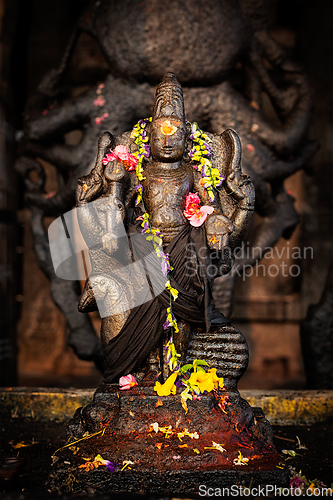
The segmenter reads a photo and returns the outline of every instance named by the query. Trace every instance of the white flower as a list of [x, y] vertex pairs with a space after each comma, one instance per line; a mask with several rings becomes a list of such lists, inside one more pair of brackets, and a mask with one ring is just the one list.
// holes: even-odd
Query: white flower
[[233, 461], [234, 465], [248, 465], [249, 459], [249, 458], [242, 457], [242, 455], [240, 451], [239, 450], [239, 454], [238, 458], [234, 459]]

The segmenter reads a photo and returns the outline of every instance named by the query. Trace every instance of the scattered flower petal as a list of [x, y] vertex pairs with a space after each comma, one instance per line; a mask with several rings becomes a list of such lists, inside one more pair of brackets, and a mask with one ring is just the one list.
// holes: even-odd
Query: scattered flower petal
[[100, 106], [100, 107], [104, 106], [105, 102], [106, 102], [104, 98], [101, 96], [97, 97], [93, 102], [94, 106]]
[[283, 449], [282, 452], [284, 454], [286, 454], [290, 456], [291, 457], [300, 456], [302, 456], [293, 450], [289, 450]]
[[156, 431], [154, 432], [157, 433], [158, 433], [159, 429], [159, 426], [157, 422], [156, 422], [152, 424], [152, 430]]
[[131, 387], [138, 385], [133, 375], [129, 374], [120, 378], [119, 381], [120, 390], [127, 390], [131, 389]]
[[173, 372], [165, 382], [166, 383], [162, 384], [158, 381], [155, 383], [154, 390], [157, 392], [158, 396], [167, 396], [171, 394], [175, 394], [176, 392], [176, 387], [174, 384], [176, 379], [178, 375], [178, 371], [174, 372], [174, 374]]
[[233, 461], [234, 465], [240, 466], [244, 465], [248, 465], [249, 459], [242, 456], [241, 452], [239, 450], [238, 454], [239, 454], [238, 458], [235, 458]]
[[14, 450], [15, 449], [19, 449], [24, 447], [28, 447], [32, 446], [29, 444], [25, 444], [24, 442], [20, 442], [15, 445], [13, 445]]
[[[123, 460], [123, 466], [121, 470], [122, 471], [127, 467], [130, 465], [132, 465], [135, 463], [129, 460], [125, 460], [124, 462]], [[130, 470], [130, 467], [129, 468]]]
[[203, 449], [211, 449], [216, 450], [222, 452], [228, 451], [222, 446], [223, 445], [217, 443], [213, 441], [212, 442], [212, 446], [210, 447], [206, 447]]
[[307, 450], [307, 447], [305, 445], [301, 444], [300, 440], [298, 436], [296, 436], [297, 441], [296, 448], [299, 449], [303, 449]]
[[194, 432], [190, 433], [187, 428], [184, 428], [182, 432], [178, 432], [177, 435], [178, 438], [181, 442], [183, 437], [184, 438], [186, 436], [191, 438], [192, 439], [199, 439], [200, 436], [199, 435], [197, 432]]

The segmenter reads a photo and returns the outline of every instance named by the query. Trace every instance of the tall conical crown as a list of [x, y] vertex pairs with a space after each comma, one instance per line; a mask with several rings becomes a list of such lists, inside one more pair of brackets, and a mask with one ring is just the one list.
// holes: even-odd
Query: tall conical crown
[[153, 112], [153, 120], [157, 118], [168, 116], [172, 116], [185, 122], [185, 116], [183, 95], [181, 86], [176, 77], [172, 72], [167, 72], [162, 81], [158, 86], [156, 90]]

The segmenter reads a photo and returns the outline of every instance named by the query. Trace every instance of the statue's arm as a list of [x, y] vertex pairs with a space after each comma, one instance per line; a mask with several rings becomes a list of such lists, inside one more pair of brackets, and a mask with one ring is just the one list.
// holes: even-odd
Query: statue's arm
[[98, 218], [93, 202], [102, 197], [106, 194], [108, 187], [104, 174], [104, 166], [102, 162], [104, 156], [114, 147], [114, 138], [110, 132], [104, 132], [99, 139], [98, 144], [98, 150], [95, 165], [91, 172], [87, 175], [79, 178], [77, 188], [75, 194], [78, 220], [81, 232], [86, 242], [89, 247], [94, 246], [101, 238], [103, 231]]
[[255, 192], [253, 184], [249, 176], [242, 174], [241, 165], [241, 145], [238, 135], [233, 130], [229, 129], [220, 135], [225, 151], [225, 166], [226, 178], [219, 191], [219, 194], [222, 210], [226, 217], [231, 221], [233, 228], [229, 236], [229, 246], [233, 254], [235, 249], [239, 248], [246, 237], [251, 223], [254, 209], [255, 199]]
[[213, 202], [209, 202], [207, 194], [201, 184], [201, 173], [194, 171], [194, 190], [199, 194], [202, 204], [214, 206], [214, 212], [207, 217], [205, 224], [207, 243], [215, 258], [222, 263], [223, 274], [230, 271], [235, 253], [246, 237], [252, 219], [255, 197], [253, 183], [249, 177], [241, 173], [241, 145], [238, 135], [233, 130], [229, 129], [219, 136], [212, 136], [212, 144], [215, 155], [212, 160], [213, 166], [219, 168], [221, 177], [226, 178], [218, 190]]

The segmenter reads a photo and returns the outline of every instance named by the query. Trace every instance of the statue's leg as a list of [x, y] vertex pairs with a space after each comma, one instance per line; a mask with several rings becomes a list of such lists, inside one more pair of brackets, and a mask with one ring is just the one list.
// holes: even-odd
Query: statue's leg
[[199, 359], [207, 361], [211, 367], [217, 368], [217, 375], [224, 378], [225, 387], [231, 399], [239, 399], [239, 393], [237, 389], [237, 385], [239, 380], [246, 370], [248, 363], [248, 346], [245, 338], [242, 333], [231, 325], [227, 326], [212, 327], [212, 330], [208, 333], [199, 328], [194, 329], [192, 334], [187, 353], [187, 362], [191, 362], [195, 359]]
[[[146, 382], [156, 381], [156, 377], [161, 374], [164, 381], [168, 378], [171, 372], [168, 365], [166, 345], [170, 339], [170, 332], [166, 331], [158, 343], [149, 355], [145, 364], [135, 375], [138, 381], [143, 375], [139, 372], [144, 372]], [[181, 357], [177, 359], [179, 363], [185, 364], [185, 359], [191, 334], [191, 325], [187, 322], [179, 319], [178, 324], [179, 332], [173, 335], [173, 339], [177, 353], [181, 354]]]

